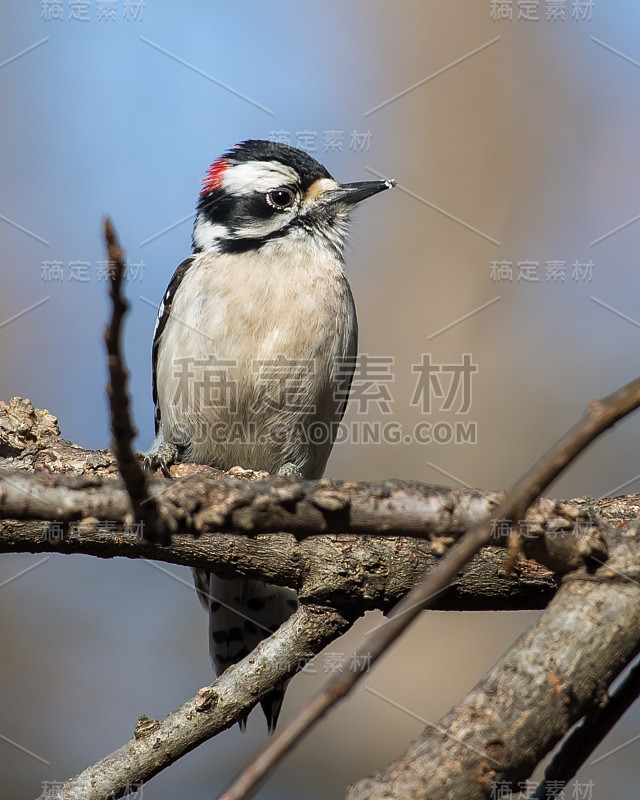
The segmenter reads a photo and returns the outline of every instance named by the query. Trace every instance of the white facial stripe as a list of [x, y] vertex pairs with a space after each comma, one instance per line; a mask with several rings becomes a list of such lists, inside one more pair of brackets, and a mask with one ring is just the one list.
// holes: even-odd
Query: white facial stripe
[[199, 214], [197, 218], [193, 233], [193, 241], [195, 246], [204, 250], [211, 248], [215, 245], [216, 240], [226, 237], [228, 231], [224, 225], [212, 223], [206, 220], [203, 214]]
[[265, 192], [286, 185], [294, 185], [298, 183], [297, 173], [291, 168], [277, 162], [265, 162], [257, 161], [231, 165], [223, 174], [222, 185], [225, 190], [234, 195], [249, 194], [255, 192]]
[[286, 225], [290, 221], [292, 214], [288, 211], [266, 220], [253, 221], [251, 227], [242, 230], [241, 234], [242, 238], [259, 239], [276, 232]]

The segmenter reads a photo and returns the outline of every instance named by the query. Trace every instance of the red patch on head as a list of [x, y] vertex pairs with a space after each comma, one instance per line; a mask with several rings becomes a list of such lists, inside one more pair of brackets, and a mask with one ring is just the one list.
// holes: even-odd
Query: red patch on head
[[229, 166], [229, 162], [224, 158], [221, 157], [214, 161], [209, 168], [206, 177], [200, 181], [203, 185], [200, 194], [204, 195], [215, 189], [220, 188], [222, 185], [223, 174]]

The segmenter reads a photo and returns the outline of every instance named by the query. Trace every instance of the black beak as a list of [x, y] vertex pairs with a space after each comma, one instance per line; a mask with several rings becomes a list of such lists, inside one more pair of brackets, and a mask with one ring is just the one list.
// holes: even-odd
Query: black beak
[[396, 180], [379, 180], [375, 181], [371, 181], [342, 184], [330, 195], [329, 203], [341, 203], [352, 206], [384, 190], [394, 187], [396, 184]]

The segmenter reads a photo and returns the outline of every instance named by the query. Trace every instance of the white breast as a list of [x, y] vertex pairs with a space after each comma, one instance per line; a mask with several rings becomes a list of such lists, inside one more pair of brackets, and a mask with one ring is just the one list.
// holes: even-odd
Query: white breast
[[356, 355], [357, 326], [352, 297], [339, 260], [312, 245], [302, 253], [299, 244], [288, 253], [280, 240], [268, 251], [265, 247], [257, 254], [219, 255], [208, 252], [198, 255], [178, 288], [160, 344], [157, 363], [158, 397], [165, 440], [184, 446], [186, 459], [227, 469], [235, 465], [274, 472], [285, 463], [292, 462], [309, 478], [321, 475], [331, 450], [332, 438], [316, 443], [308, 441], [309, 426], [315, 424], [316, 431], [339, 421], [344, 403], [336, 393], [334, 366], [338, 358]]

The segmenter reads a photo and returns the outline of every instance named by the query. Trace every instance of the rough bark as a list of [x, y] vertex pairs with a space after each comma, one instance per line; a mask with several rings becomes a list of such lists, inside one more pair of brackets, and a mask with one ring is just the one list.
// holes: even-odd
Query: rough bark
[[[8, 456], [0, 460], [0, 543], [0, 552], [35, 552], [84, 553], [102, 557], [149, 558], [210, 569], [224, 577], [240, 574], [295, 588], [306, 602], [339, 605], [359, 613], [372, 608], [388, 609], [432, 567], [461, 532], [484, 517], [501, 500], [502, 492], [465, 491], [398, 481], [366, 483], [268, 479], [267, 474], [238, 469], [223, 473], [211, 468], [186, 465], [173, 466], [174, 482], [158, 478], [153, 485], [164, 515], [174, 518], [178, 532], [167, 547], [142, 540], [133, 519], [129, 497], [118, 477], [114, 456], [108, 451], [88, 451], [59, 438], [55, 418], [16, 397], [9, 406], [0, 407], [0, 449]], [[534, 561], [520, 558], [513, 570], [506, 575], [504, 548], [486, 548], [466, 567], [454, 589], [441, 601], [439, 608], [467, 610], [543, 608], [557, 589], [557, 576]], [[540, 501], [521, 524], [522, 551], [559, 570], [571, 569], [607, 555], [601, 539], [607, 520], [596, 516], [596, 505]], [[496, 529], [495, 544], [509, 544], [506, 532]], [[289, 531], [293, 533], [255, 534], [255, 530]], [[616, 511], [616, 523], [623, 512], [633, 517], [633, 504], [624, 512]], [[45, 523], [58, 522], [56, 530]]]
[[578, 720], [597, 706], [607, 706], [609, 684], [640, 650], [640, 585], [637, 580], [639, 547], [637, 535], [620, 538], [607, 564], [594, 574], [571, 574], [538, 622], [531, 626], [457, 707], [444, 716], [435, 728], [427, 728], [396, 761], [376, 775], [356, 783], [347, 793], [347, 800], [388, 800], [407, 797], [413, 800], [487, 800], [496, 781], [516, 782], [526, 780], [539, 762]]

